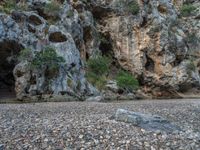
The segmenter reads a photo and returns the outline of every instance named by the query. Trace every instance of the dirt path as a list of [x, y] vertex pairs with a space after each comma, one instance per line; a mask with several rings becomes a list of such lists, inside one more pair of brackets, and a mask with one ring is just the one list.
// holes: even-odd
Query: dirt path
[[[140, 150], [148, 149], [154, 150], [161, 149], [172, 149], [195, 150], [200, 149], [200, 100], [148, 100], [143, 101], [131, 101], [108, 103], [67, 102], [65, 103], [48, 103], [26, 104], [0, 104], [0, 150], [5, 149], [37, 149], [82, 149], [100, 149], [98, 150], [107, 149], [126, 149], [135, 150], [142, 149]], [[151, 114], [157, 114], [173, 122], [177, 125], [181, 127], [183, 131], [171, 133], [166, 133], [158, 131], [154, 132], [144, 130], [140, 128], [121, 122], [117, 122], [114, 120], [110, 120], [110, 118], [118, 108], [121, 108], [133, 111]]]

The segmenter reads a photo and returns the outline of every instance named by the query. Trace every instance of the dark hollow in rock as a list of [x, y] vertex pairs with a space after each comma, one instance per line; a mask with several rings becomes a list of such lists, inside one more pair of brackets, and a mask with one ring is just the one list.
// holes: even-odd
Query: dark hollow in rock
[[137, 112], [128, 111], [123, 109], [118, 109], [114, 117], [116, 121], [124, 122], [126, 123], [130, 123], [134, 125], [135, 126], [137, 126], [147, 130], [155, 131], [158, 130], [167, 132], [180, 131], [180, 128], [173, 124], [169, 121], [159, 116], [153, 116], [148, 114], [144, 114]]
[[93, 39], [92, 32], [92, 28], [90, 27], [87, 27], [83, 28], [84, 35], [83, 33], [84, 36], [83, 39], [87, 46], [87, 43], [90, 43]]
[[179, 90], [179, 91], [183, 93], [188, 91], [188, 89], [192, 89], [192, 85], [187, 83], [182, 83], [181, 85], [180, 83]]
[[41, 25], [42, 23], [41, 19], [35, 15], [31, 15], [29, 18], [29, 22], [32, 24], [38, 26], [36, 25]]
[[60, 4], [64, 4], [65, 0], [58, 0], [56, 1], [60, 3]]
[[42, 4], [39, 2], [35, 2], [33, 6], [31, 6], [32, 9], [36, 11], [37, 11], [38, 15], [45, 19], [46, 20], [50, 19], [49, 18], [49, 17], [46, 13], [45, 15], [44, 8], [44, 4]]
[[17, 22], [22, 22], [26, 20], [26, 17], [24, 13], [17, 11], [13, 11], [11, 15], [13, 19]]
[[150, 57], [146, 55], [147, 63], [146, 61], [145, 68], [146, 70], [152, 72], [154, 71], [154, 66], [155, 68], [154, 62]]
[[24, 72], [19, 71], [21, 70], [17, 70], [16, 75], [18, 78], [22, 77], [24, 73]]
[[146, 17], [142, 17], [142, 22], [140, 23], [140, 27], [144, 27], [147, 23], [148, 22]]
[[53, 32], [55, 33], [51, 33], [49, 37], [49, 41], [57, 43], [58, 42], [66, 42], [67, 41], [67, 37], [63, 34], [60, 32]]
[[159, 5], [158, 7], [158, 11], [163, 14], [166, 14], [167, 12], [167, 8], [165, 6]]
[[100, 20], [108, 16], [110, 15], [108, 14], [114, 11], [110, 8], [109, 7], [95, 6], [91, 8], [93, 9], [91, 10], [93, 15], [96, 20]]
[[30, 84], [33, 85], [37, 84], [36, 77], [35, 75], [32, 75], [30, 79]]
[[104, 34], [106, 35], [102, 35], [101, 43], [100, 44], [99, 48], [101, 51], [103, 55], [105, 55], [109, 56], [109, 55], [113, 56], [114, 55], [113, 52], [113, 47], [111, 43], [112, 43], [111, 40], [110, 34]]
[[[77, 13], [80, 13], [84, 11], [84, 5], [80, 3], [78, 3], [72, 6], [79, 12]], [[80, 17], [81, 17], [81, 16], [80, 15]]]
[[23, 46], [15, 41], [3, 40], [5, 41], [0, 42], [0, 57], [1, 55], [0, 64], [0, 97], [3, 98], [13, 96], [15, 95], [14, 89], [15, 85], [15, 80], [13, 74], [13, 70], [16, 65], [18, 61], [17, 57], [21, 49], [23, 49]]
[[36, 28], [35, 30], [32, 26], [28, 25], [28, 28], [29, 32], [34, 33], [36, 32]]

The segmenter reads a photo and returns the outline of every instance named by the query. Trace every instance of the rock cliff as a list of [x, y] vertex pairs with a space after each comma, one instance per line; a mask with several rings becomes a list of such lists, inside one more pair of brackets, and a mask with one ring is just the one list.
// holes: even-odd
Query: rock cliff
[[[132, 73], [139, 81], [142, 92], [157, 97], [179, 97], [180, 93], [184, 93], [191, 89], [198, 89], [200, 85], [200, 61], [199, 57], [200, 45], [200, 2], [197, 0], [127, 0], [61, 0], [54, 1], [44, 0], [33, 0], [25, 1], [21, 0], [15, 1], [10, 0], [9, 3], [5, 1], [0, 2], [0, 53], [2, 58], [0, 62], [0, 67], [1, 71], [0, 76], [1, 82], [6, 81], [11, 85], [15, 87], [16, 94], [18, 98], [29, 96], [48, 94], [64, 94], [80, 96], [83, 95], [96, 95], [100, 92], [86, 80], [85, 75], [85, 62], [99, 55], [104, 55], [111, 54], [116, 68], [122, 68]], [[38, 52], [43, 51], [47, 46], [55, 49], [57, 55], [64, 57], [64, 62], [60, 64], [58, 71], [53, 76], [46, 73], [47, 69], [43, 67], [39, 70], [34, 70], [29, 67], [27, 59], [18, 59], [20, 52], [24, 49], [30, 49], [33, 56]], [[12, 76], [13, 71], [14, 77], [11, 82], [9, 75]]]

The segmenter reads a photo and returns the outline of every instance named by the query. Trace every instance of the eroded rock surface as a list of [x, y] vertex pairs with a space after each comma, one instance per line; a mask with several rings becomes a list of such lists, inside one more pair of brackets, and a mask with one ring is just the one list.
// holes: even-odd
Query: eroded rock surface
[[[119, 1], [113, 1], [110, 3], [101, 3], [101, 7], [106, 6], [114, 10], [101, 18], [97, 27], [99, 31], [105, 34], [109, 34], [112, 42], [112, 45], [115, 56], [122, 67], [136, 75], [141, 79], [143, 85], [151, 87], [149, 91], [161, 91], [161, 95], [174, 95], [178, 96], [178, 94], [171, 91], [177, 91], [182, 90], [184, 85], [190, 87], [195, 85], [199, 86], [199, 72], [197, 67], [192, 68], [188, 67], [194, 62], [191, 62], [191, 53], [195, 53], [196, 58], [193, 59], [197, 60], [198, 56], [197, 52], [192, 50], [199, 50], [199, 40], [196, 39], [196, 44], [190, 44], [187, 39], [191, 32], [195, 33], [195, 36], [199, 39], [199, 19], [194, 19], [194, 17], [179, 18], [180, 11], [179, 10], [183, 3], [184, 2], [177, 2], [169, 0], [163, 0], [141, 1], [139, 0], [140, 12], [136, 15], [128, 14], [122, 11], [121, 14], [115, 4]], [[199, 4], [197, 1], [192, 4], [198, 8]], [[199, 14], [198, 10], [194, 13]]]
[[116, 112], [115, 116], [114, 116], [116, 121], [126, 122], [127, 123], [131, 123], [132, 125], [140, 127], [147, 130], [151, 130], [155, 131], [158, 130], [168, 132], [179, 131], [180, 129], [180, 128], [174, 125], [167, 120], [159, 116], [152, 115], [139, 113], [140, 112], [134, 112], [122, 109], [118, 109]]
[[[56, 49], [56, 53], [64, 58], [65, 62], [62, 66], [60, 66], [58, 75], [51, 79], [47, 79], [49, 78], [45, 75], [45, 70], [38, 70], [35, 72], [28, 66], [26, 60], [15, 63], [15, 68], [13, 72], [15, 79], [15, 90], [18, 98], [22, 98], [25, 96], [31, 96], [51, 93], [54, 94], [59, 94], [72, 93], [79, 96], [85, 94], [83, 95], [88, 95], [97, 93], [97, 90], [88, 83], [84, 77], [84, 67], [83, 62], [80, 56], [80, 53], [75, 43], [74, 36], [71, 32], [72, 27], [68, 27], [68, 25], [74, 23], [70, 26], [80, 26], [78, 23], [78, 13], [74, 14], [74, 16], [69, 19], [65, 18], [67, 16], [62, 16], [62, 20], [55, 25], [49, 25], [45, 19], [34, 12], [14, 12], [10, 15], [0, 14], [1, 21], [0, 22], [0, 29], [1, 52], [7, 51], [6, 46], [13, 41], [18, 44], [14, 45], [21, 45], [21, 48], [16, 49], [19, 51], [25, 48], [31, 49], [31, 51], [39, 51], [43, 50], [45, 46], [50, 46], [55, 49]], [[63, 7], [63, 12], [72, 7], [67, 7]], [[11, 51], [6, 58], [10, 57]], [[74, 35], [78, 32], [79, 31], [74, 31]], [[52, 83], [48, 81], [52, 79]]]
[[[79, 0], [63, 1], [57, 1], [61, 4], [56, 14], [46, 10], [45, 5], [51, 2], [46, 0], [40, 1], [31, 0], [25, 3], [29, 9], [25, 11], [17, 10], [13, 10], [9, 15], [4, 12], [0, 13], [0, 33], [1, 53], [6, 51], [6, 43], [14, 43], [20, 47], [15, 50], [19, 51], [25, 48], [31, 49], [32, 52], [41, 51], [46, 46], [50, 46], [56, 49], [58, 55], [64, 57], [65, 63], [60, 67], [58, 76], [51, 78], [52, 82], [48, 82], [43, 70], [37, 73], [33, 72], [25, 66], [26, 62], [23, 61], [11, 63], [15, 66], [14, 72], [15, 82], [15, 88], [17, 97], [45, 94], [63, 94], [72, 93], [78, 95], [97, 95], [97, 90], [89, 84], [85, 78], [85, 67], [84, 62], [93, 57], [100, 54], [106, 55], [108, 53], [113, 55], [112, 57], [116, 59], [121, 67], [129, 71], [139, 79], [142, 89], [144, 86], [143, 92], [149, 93], [155, 97], [181, 97], [179, 93], [184, 93], [187, 89], [198, 88], [200, 84], [199, 66], [200, 62], [199, 58], [200, 42], [200, 25], [199, 20], [200, 16], [199, 1], [151, 0], [130, 0], [126, 1], [114, 0], [99, 0], [83, 1]], [[180, 13], [182, 5], [188, 3], [196, 7], [191, 16], [182, 17]], [[134, 3], [138, 3], [138, 12], [129, 6]], [[10, 53], [4, 60], [12, 57], [13, 61], [16, 55]]]

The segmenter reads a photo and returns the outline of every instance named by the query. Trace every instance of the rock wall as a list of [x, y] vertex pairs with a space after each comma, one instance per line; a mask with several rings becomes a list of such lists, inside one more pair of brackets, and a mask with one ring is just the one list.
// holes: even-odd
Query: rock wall
[[[41, 51], [46, 46], [50, 46], [56, 49], [57, 54], [65, 59], [65, 64], [60, 66], [59, 73], [56, 77], [51, 79], [52, 82], [48, 82], [43, 69], [38, 72], [33, 72], [27, 65], [27, 61], [22, 61], [18, 62], [14, 69], [15, 85], [16, 94], [18, 98], [29, 96], [44, 94], [63, 94], [86, 95], [93, 95], [98, 93], [96, 89], [89, 84], [84, 77], [85, 73], [85, 68], [84, 61], [94, 56], [103, 52], [101, 47], [104, 47], [98, 37], [100, 33], [109, 39], [109, 45], [114, 55], [121, 67], [132, 72], [139, 80], [144, 92], [154, 94], [156, 97], [175, 94], [177, 97], [177, 92], [184, 92], [186, 87], [199, 87], [200, 83], [199, 68], [199, 58], [200, 42], [196, 39], [195, 45], [191, 39], [194, 34], [197, 39], [200, 38], [200, 10], [196, 9], [193, 15], [186, 17], [180, 17], [180, 10], [183, 4], [189, 2], [199, 8], [200, 4], [198, 1], [152, 0], [137, 0], [139, 11], [138, 13], [132, 13], [127, 10], [126, 6], [134, 1], [132, 0], [125, 1], [121, 0], [95, 0], [88, 1], [74, 0], [60, 1], [59, 13], [45, 12], [45, 5], [51, 1], [45, 0], [39, 1], [35, 0], [31, 0], [25, 3], [29, 9], [25, 11], [17, 10], [13, 10], [11, 14], [0, 13], [0, 35], [1, 51], [5, 51], [4, 43], [11, 41], [15, 42], [23, 48], [28, 48], [33, 51]], [[19, 0], [18, 4], [23, 2]], [[54, 18], [54, 22], [50, 21]]]
[[[34, 11], [14, 11], [9, 15], [2, 13], [0, 15], [0, 33], [1, 51], [5, 51], [4, 45], [9, 41], [14, 41], [22, 46], [21, 50], [27, 48], [34, 52], [43, 50], [46, 46], [50, 46], [55, 49], [57, 54], [63, 57], [66, 63], [60, 66], [59, 73], [56, 77], [52, 78], [50, 83], [45, 74], [44, 70], [38, 70], [34, 72], [27, 64], [26, 60], [19, 61], [15, 68], [13, 72], [15, 79], [15, 90], [18, 98], [22, 98], [25, 96], [32, 96], [44, 94], [69, 94], [77, 96], [94, 94], [98, 91], [88, 83], [84, 77], [85, 72], [83, 62], [80, 56], [80, 52], [76, 43], [77, 41], [83, 42], [83, 28], [80, 26], [78, 13], [66, 2], [61, 8], [59, 16], [61, 18], [53, 25], [48, 23], [47, 20]], [[73, 11], [71, 16], [67, 16], [67, 11]], [[29, 5], [34, 6], [34, 2]]]
[[[142, 85], [146, 86], [145, 91], [154, 94], [152, 91], [162, 91], [160, 92], [155, 92], [155, 97], [164, 96], [177, 95], [177, 91], [183, 92], [185, 88], [188, 89], [195, 86], [199, 87], [200, 80], [199, 79], [199, 70], [196, 64], [198, 64], [198, 51], [200, 50], [199, 39], [199, 16], [199, 1], [185, 1], [159, 0], [144, 1], [146, 0], [138, 0], [140, 10], [138, 14], [134, 15], [125, 11], [125, 9], [117, 7], [118, 1], [112, 1], [96, 2], [94, 5], [99, 5], [107, 11], [112, 10], [111, 12], [106, 14], [102, 13], [102, 15], [98, 22], [99, 23], [97, 27], [98, 31], [110, 35], [115, 56], [120, 64], [123, 68], [130, 71], [140, 79]], [[187, 17], [181, 17], [180, 10], [183, 4], [183, 3], [192, 4], [197, 8], [193, 14]], [[192, 33], [194, 33], [195, 38], [198, 39], [195, 44], [188, 40]]]

